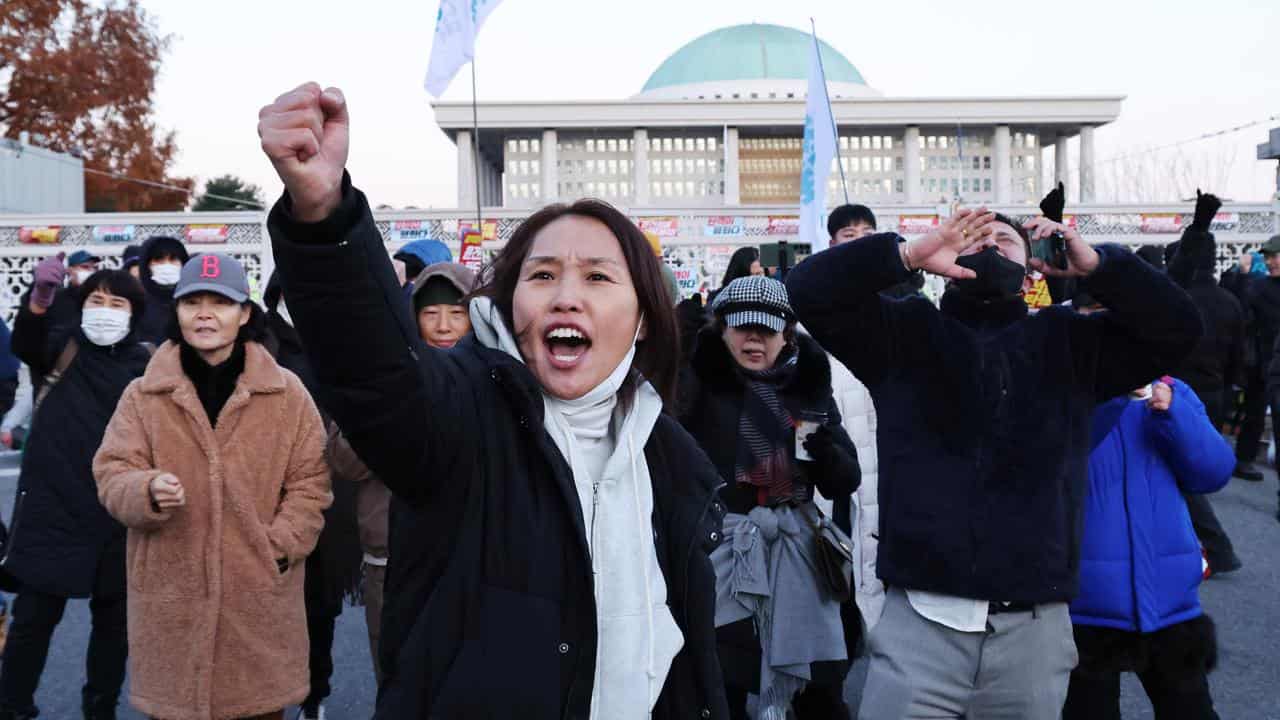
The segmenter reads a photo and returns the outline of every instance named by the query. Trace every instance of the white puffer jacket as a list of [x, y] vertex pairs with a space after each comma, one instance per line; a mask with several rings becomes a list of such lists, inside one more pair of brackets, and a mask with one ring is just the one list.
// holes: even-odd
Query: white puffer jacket
[[878, 486], [878, 466], [876, 432], [876, 413], [869, 391], [843, 364], [831, 356], [832, 387], [835, 400], [846, 430], [856, 447], [861, 473], [861, 485], [853, 496], [850, 516], [852, 524], [851, 536], [854, 542], [853, 582], [858, 606], [868, 629], [872, 628], [880, 618], [884, 601], [884, 585], [876, 576], [876, 559], [879, 529]]

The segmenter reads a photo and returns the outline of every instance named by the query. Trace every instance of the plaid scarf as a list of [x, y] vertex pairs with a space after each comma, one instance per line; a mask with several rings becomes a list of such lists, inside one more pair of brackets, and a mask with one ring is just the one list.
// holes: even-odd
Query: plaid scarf
[[794, 465], [791, 458], [794, 433], [793, 419], [778, 396], [777, 390], [791, 379], [796, 371], [798, 355], [794, 347], [788, 346], [772, 368], [764, 371], [751, 371], [739, 367], [737, 371], [744, 381], [744, 399], [738, 425], [738, 441], [735, 463], [735, 481], [757, 487], [758, 504], [768, 506], [792, 498], [795, 481]]

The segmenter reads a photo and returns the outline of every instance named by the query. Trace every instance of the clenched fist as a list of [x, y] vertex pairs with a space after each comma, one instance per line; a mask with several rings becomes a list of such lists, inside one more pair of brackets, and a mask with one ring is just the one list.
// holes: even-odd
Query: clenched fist
[[260, 110], [258, 129], [263, 151], [269, 157], [292, 200], [294, 217], [301, 222], [318, 222], [331, 214], [341, 201], [341, 183], [349, 149], [349, 119], [345, 98], [339, 89], [332, 87], [323, 90], [315, 82], [308, 82], [282, 95]]
[[163, 511], [185, 505], [185, 491], [180, 481], [173, 474], [164, 473], [152, 479], [149, 486], [150, 497], [155, 506]]

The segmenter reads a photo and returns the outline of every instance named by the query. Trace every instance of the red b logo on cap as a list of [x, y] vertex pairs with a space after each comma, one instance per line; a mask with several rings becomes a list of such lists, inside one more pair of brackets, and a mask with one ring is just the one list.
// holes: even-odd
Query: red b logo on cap
[[201, 273], [200, 278], [205, 279], [218, 279], [221, 273], [220, 266], [220, 262], [218, 257], [213, 255], [207, 255], [202, 258], [201, 265]]

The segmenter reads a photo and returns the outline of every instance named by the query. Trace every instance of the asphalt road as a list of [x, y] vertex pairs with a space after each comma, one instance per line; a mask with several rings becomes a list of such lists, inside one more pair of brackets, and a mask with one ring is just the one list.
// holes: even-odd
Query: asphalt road
[[[1202, 603], [1217, 622], [1221, 649], [1221, 667], [1210, 679], [1219, 714], [1225, 720], [1280, 720], [1280, 556], [1280, 524], [1277, 520], [1277, 477], [1270, 471], [1262, 484], [1235, 480], [1212, 500], [1245, 565], [1241, 571], [1207, 581], [1201, 588]], [[46, 670], [37, 696], [42, 718], [74, 720], [79, 717], [79, 690], [83, 680], [83, 661], [89, 626], [87, 601], [72, 601], [54, 637]], [[376, 690], [370, 662], [362, 608], [348, 608], [338, 621], [334, 652], [333, 694], [325, 704], [329, 720], [370, 718]], [[1126, 720], [1154, 718], [1140, 685], [1132, 676], [1126, 678], [1122, 703]], [[0, 455], [0, 510], [7, 521], [10, 517], [16, 481], [11, 459]], [[146, 720], [122, 699], [121, 719]]]

